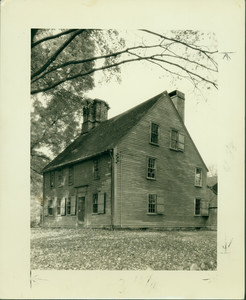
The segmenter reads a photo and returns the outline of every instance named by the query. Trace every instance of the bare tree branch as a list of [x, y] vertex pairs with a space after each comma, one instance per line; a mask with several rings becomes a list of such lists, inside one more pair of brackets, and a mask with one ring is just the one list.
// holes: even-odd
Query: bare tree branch
[[76, 30], [76, 32], [69, 37], [68, 40], [63, 43], [57, 50], [47, 61], [42, 67], [31, 76], [31, 80], [32, 79], [36, 76], [42, 73], [57, 57], [74, 39], [75, 37], [85, 31], [86, 30]]
[[160, 47], [160, 44], [156, 44], [158, 45], [142, 46], [137, 46], [124, 49], [124, 50], [113, 53], [112, 53], [105, 55], [97, 56], [86, 59], [80, 60], [67, 61], [67, 62], [51, 68], [45, 72], [40, 76], [33, 79], [32, 82], [33, 83], [38, 80], [42, 78], [46, 75], [52, 72], [70, 65], [74, 65], [78, 64], [87, 63], [89, 62], [112, 57], [116, 57], [125, 53], [131, 53], [128, 51], [139, 49], [146, 49]]
[[72, 29], [70, 30], [64, 31], [58, 34], [51, 36], [46, 37], [39, 40], [35, 42], [32, 42], [31, 47], [32, 48], [36, 47], [39, 44], [43, 42], [47, 41], [51, 39], [55, 39], [61, 36], [66, 35], [75, 31], [76, 31], [76, 29]]
[[192, 46], [189, 44], [179, 40], [171, 38], [169, 38], [161, 34], [144, 29], [140, 29], [141, 31], [149, 33], [153, 35], [159, 36], [160, 37], [166, 40], [173, 41], [173, 42], [181, 44], [191, 49], [202, 52], [205, 55], [217, 53], [219, 51], [210, 51], [204, 50], [198, 47], [194, 46]]

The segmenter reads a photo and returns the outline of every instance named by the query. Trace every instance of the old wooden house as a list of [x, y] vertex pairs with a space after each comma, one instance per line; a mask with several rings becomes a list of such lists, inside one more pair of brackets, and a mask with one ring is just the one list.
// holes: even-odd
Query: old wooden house
[[43, 169], [44, 214], [43, 221], [43, 226], [82, 226], [92, 228], [162, 228], [166, 229], [179, 228], [198, 228], [209, 227], [209, 215], [207, 191], [207, 168], [184, 124], [184, 111], [185, 101], [184, 94], [178, 91], [174, 91], [168, 94], [166, 91], [111, 119], [107, 119], [109, 105], [105, 102], [98, 99], [88, 102], [87, 106], [83, 108], [83, 121], [81, 135]]

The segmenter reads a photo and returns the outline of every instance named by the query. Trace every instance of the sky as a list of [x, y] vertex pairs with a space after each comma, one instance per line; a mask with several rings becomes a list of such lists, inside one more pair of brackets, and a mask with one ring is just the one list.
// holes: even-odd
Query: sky
[[202, 92], [194, 91], [194, 86], [184, 79], [182, 80], [174, 80], [166, 74], [157, 66], [151, 65], [145, 62], [139, 62], [135, 63], [122, 65], [121, 70], [121, 83], [114, 79], [109, 82], [103, 82], [100, 73], [95, 73], [96, 87], [86, 94], [91, 98], [98, 98], [104, 100], [109, 104], [110, 108], [108, 117], [111, 118], [155, 96], [164, 91], [170, 92], [177, 89], [185, 94], [185, 124], [207, 167], [213, 166], [217, 167], [217, 144], [218, 96], [216, 88], [200, 90]]

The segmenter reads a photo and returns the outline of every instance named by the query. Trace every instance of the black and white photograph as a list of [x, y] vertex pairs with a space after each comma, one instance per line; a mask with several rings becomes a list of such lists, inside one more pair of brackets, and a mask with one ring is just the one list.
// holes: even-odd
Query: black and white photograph
[[[243, 294], [244, 203], [243, 198], [243, 122], [244, 118], [243, 51], [243, 2], [228, 0], [221, 15], [221, 1], [210, 2], [206, 8], [204, 1], [200, 2], [204, 10], [195, 5], [193, 1], [166, 1], [122, 2], [84, 0], [71, 2], [71, 6], [64, 2], [51, 1], [50, 6], [45, 2], [2, 3], [3, 31], [1, 35], [3, 76], [1, 82], [3, 100], [2, 135], [5, 139], [3, 150], [2, 190], [1, 213], [3, 228], [11, 227], [8, 231], [1, 230], [1, 279], [7, 277], [17, 282], [15, 291], [0, 283], [0, 297], [17, 299], [60, 298], [74, 299], [187, 298], [195, 299], [210, 298], [240, 299]], [[219, 18], [224, 21], [229, 12], [235, 23], [231, 28], [233, 43], [228, 41], [226, 31], [221, 28]], [[17, 16], [20, 10], [26, 18], [16, 19], [16, 23], [11, 23], [13, 16]], [[6, 254], [11, 267], [6, 264]], [[11, 163], [11, 168], [7, 169], [7, 162]]]
[[[216, 241], [217, 223], [217, 126], [216, 96], [218, 67], [216, 62], [217, 42], [215, 34], [189, 30], [168, 32], [144, 30], [127, 31], [82, 29], [58, 30], [31, 29], [32, 50], [31, 73], [32, 112], [31, 117], [31, 182], [32, 194], [31, 228], [31, 268], [36, 269], [126, 270], [216, 270], [217, 260], [217, 245]], [[200, 153], [185, 123], [186, 116], [191, 119], [188, 123], [196, 139], [204, 150]], [[150, 100], [144, 96], [141, 100], [140, 95], [151, 95]], [[185, 92], [178, 87], [185, 86]], [[106, 95], [107, 102], [100, 94]], [[186, 112], [186, 103], [190, 111]], [[207, 164], [201, 154], [208, 160]]]

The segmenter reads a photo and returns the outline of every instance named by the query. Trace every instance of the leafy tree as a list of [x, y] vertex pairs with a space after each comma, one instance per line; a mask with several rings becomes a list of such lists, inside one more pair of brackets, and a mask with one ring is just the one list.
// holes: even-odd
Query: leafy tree
[[41, 170], [47, 163], [63, 149], [80, 133], [81, 117], [81, 112], [84, 102], [85, 93], [95, 86], [94, 77], [95, 72], [103, 72], [104, 80], [110, 80], [114, 76], [120, 81], [120, 66], [124, 64], [144, 62], [162, 69], [164, 74], [168, 74], [178, 79], [188, 79], [197, 90], [205, 84], [208, 88], [213, 87], [217, 88], [216, 75], [217, 71], [217, 64], [215, 58], [217, 47], [213, 34], [207, 34], [191, 30], [181, 31], [171, 31], [167, 33], [159, 33], [143, 29], [134, 32], [134, 41], [129, 42], [125, 31], [106, 30], [71, 29], [67, 30], [38, 29], [32, 29], [31, 34], [31, 89], [32, 101], [31, 124], [31, 174], [32, 194], [38, 196], [41, 200], [42, 186]]

